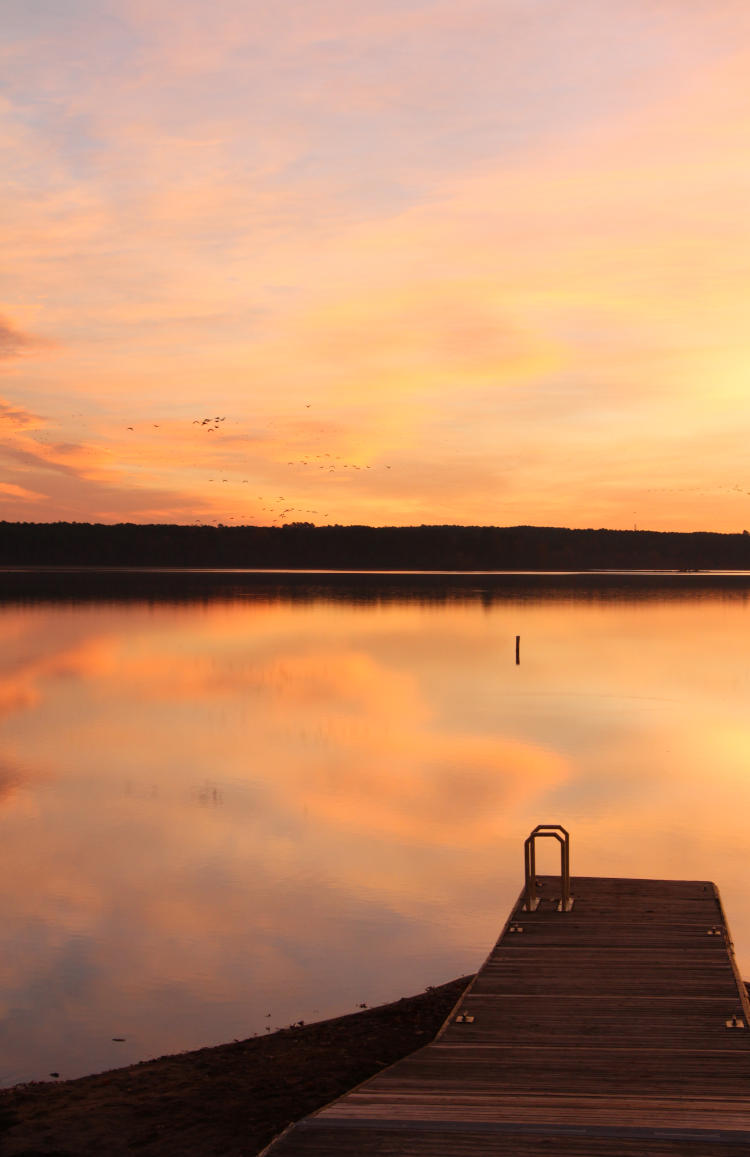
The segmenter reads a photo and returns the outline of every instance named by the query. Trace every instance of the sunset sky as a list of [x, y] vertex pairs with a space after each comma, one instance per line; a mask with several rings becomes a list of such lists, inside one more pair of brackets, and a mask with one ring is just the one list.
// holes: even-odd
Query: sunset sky
[[750, 7], [747, 0], [290, 0], [5, 0], [0, 21], [0, 232], [0, 519], [38, 521], [415, 524], [450, 523], [740, 531], [750, 525]]

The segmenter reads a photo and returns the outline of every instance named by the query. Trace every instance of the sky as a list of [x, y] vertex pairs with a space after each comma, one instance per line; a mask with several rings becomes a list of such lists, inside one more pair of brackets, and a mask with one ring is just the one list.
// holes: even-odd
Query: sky
[[0, 45], [0, 520], [253, 524], [314, 523], [540, 525], [738, 532], [750, 526], [750, 212], [750, 5], [742, 0], [354, 0], [3, 0]]

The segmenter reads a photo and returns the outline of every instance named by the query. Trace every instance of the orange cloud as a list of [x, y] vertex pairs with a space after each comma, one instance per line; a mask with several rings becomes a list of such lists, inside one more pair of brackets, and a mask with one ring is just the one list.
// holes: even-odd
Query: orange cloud
[[[741, 467], [743, 423], [736, 422], [750, 358], [741, 310], [746, 278], [736, 259], [744, 238], [746, 21], [740, 5], [676, 20], [674, 8], [643, 2], [602, 16], [570, 10], [521, 21], [501, 7], [361, 10], [322, 2], [290, 27], [271, 14], [258, 23], [231, 7], [206, 31], [201, 4], [190, 4], [175, 21], [159, 4], [129, 10], [125, 22], [140, 38], [134, 74], [88, 73], [73, 85], [93, 176], [84, 181], [60, 148], [47, 186], [50, 142], [9, 109], [23, 197], [5, 190], [2, 217], [9, 222], [7, 258], [23, 273], [22, 301], [37, 301], [32, 326], [65, 336], [67, 356], [43, 367], [53, 446], [37, 458], [72, 467], [82, 484], [53, 493], [31, 478], [8, 477], [6, 483], [48, 495], [49, 517], [280, 521], [268, 491], [283, 495], [296, 516], [343, 521], [555, 522], [686, 527], [699, 516], [719, 529], [737, 529], [742, 511], [722, 487], [727, 461]], [[215, 450], [191, 445], [184, 428], [210, 397], [236, 424]], [[33, 396], [38, 380], [28, 369], [29, 325], [8, 321], [2, 333], [20, 389]], [[696, 469], [695, 441], [705, 435], [710, 452], [699, 455], [703, 492], [697, 506], [663, 495]], [[290, 467], [286, 463], [314, 454], [340, 454], [370, 475]], [[74, 395], [91, 428], [77, 431], [64, 411]], [[513, 42], [514, 58], [499, 75], [493, 45]], [[627, 52], [612, 51], [614, 19]], [[161, 427], [158, 441], [139, 428], [141, 422]], [[155, 90], [148, 77], [156, 74], [173, 78]], [[260, 110], [249, 77], [265, 91]], [[316, 424], [299, 420], [312, 402]]]
[[14, 498], [18, 498], [30, 501], [37, 501], [46, 497], [44, 494], [10, 483], [0, 482], [0, 495], [4, 494]]

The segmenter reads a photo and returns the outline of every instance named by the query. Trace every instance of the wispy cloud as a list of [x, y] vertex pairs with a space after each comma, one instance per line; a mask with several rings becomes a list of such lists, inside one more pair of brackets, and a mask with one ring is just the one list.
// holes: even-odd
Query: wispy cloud
[[12, 483], [0, 482], [0, 496], [4, 495], [13, 498], [17, 498], [33, 502], [39, 501], [47, 496], [39, 492], [30, 490]]
[[49, 340], [22, 330], [0, 314], [0, 360], [12, 360], [35, 352], [53, 347], [54, 343]]
[[[101, 518], [132, 494], [132, 515], [264, 520], [269, 490], [340, 521], [540, 521], [589, 522], [627, 525], [656, 461], [670, 461], [702, 431], [750, 430], [743, 403], [750, 350], [741, 302], [746, 298], [746, 77], [750, 54], [750, 11], [745, 4], [552, 1], [542, 6], [484, 0], [365, 4], [318, 0], [309, 5], [190, 1], [176, 12], [163, 3], [114, 4], [102, 12], [79, 0], [42, 28], [34, 12], [13, 0], [1, 142], [7, 146], [10, 176], [0, 195], [6, 261], [15, 274], [0, 321], [0, 353], [13, 388], [7, 404], [45, 413], [45, 428], [14, 433], [5, 483], [45, 494], [33, 470], [79, 479], [76, 507]], [[193, 439], [189, 424], [208, 408], [231, 418], [212, 448]], [[326, 452], [371, 471], [347, 474], [287, 466]], [[685, 526], [690, 513], [653, 499], [651, 524]], [[704, 514], [717, 527], [732, 529], [736, 512], [718, 497]], [[711, 491], [722, 463], [701, 456], [702, 482]], [[50, 518], [74, 508], [49, 491]], [[37, 333], [65, 344], [60, 358]], [[617, 463], [617, 484], [598, 486]]]

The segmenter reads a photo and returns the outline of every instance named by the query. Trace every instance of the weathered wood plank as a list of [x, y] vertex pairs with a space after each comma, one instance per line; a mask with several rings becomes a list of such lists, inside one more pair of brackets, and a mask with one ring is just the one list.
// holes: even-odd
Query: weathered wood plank
[[448, 1097], [462, 1091], [480, 1090], [523, 1094], [531, 1089], [555, 1092], [592, 1092], [646, 1096], [674, 1092], [677, 1083], [680, 1096], [748, 1095], [750, 1088], [750, 1051], [686, 1051], [679, 1059], [679, 1074], [675, 1070], [674, 1050], [640, 1050], [635, 1062], [630, 1048], [613, 1049], [540, 1047], [532, 1048], [509, 1043], [504, 1046], [442, 1046], [437, 1043], [422, 1049], [374, 1077], [372, 1081], [398, 1088], [439, 1087]]
[[531, 1133], [498, 1128], [491, 1130], [466, 1125], [449, 1129], [447, 1125], [434, 1130], [399, 1125], [397, 1131], [381, 1124], [371, 1124], [365, 1129], [355, 1126], [339, 1125], [335, 1128], [317, 1117], [303, 1122], [278, 1142], [273, 1154], [312, 1157], [397, 1157], [478, 1157], [558, 1157], [697, 1157], [731, 1157], [747, 1151], [748, 1139], [733, 1140], [714, 1133], [704, 1136], [683, 1130], [655, 1135], [647, 1130], [623, 1132], [614, 1137], [604, 1132], [592, 1135], [554, 1130]]

